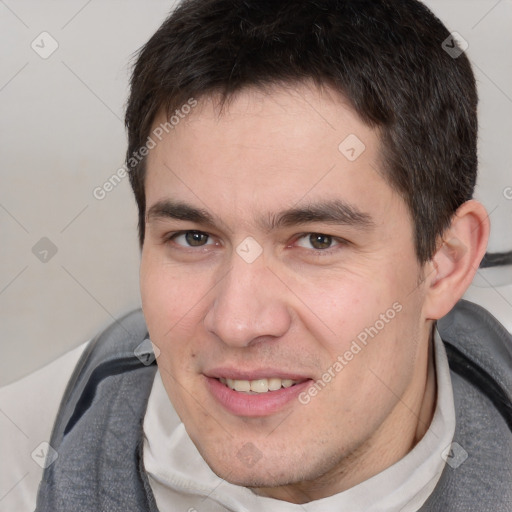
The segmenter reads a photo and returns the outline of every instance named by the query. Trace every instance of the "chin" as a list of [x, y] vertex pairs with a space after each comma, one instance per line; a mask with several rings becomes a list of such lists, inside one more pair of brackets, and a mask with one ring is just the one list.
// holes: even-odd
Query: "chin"
[[221, 472], [213, 471], [221, 478], [232, 484], [253, 489], [270, 488], [279, 487], [293, 484], [304, 481], [304, 479], [297, 475], [286, 475], [286, 470], [279, 479], [274, 475], [269, 473], [267, 469], [259, 470], [260, 471], [248, 470], [243, 471], [236, 468], [231, 468], [230, 470]]
[[[314, 478], [323, 473], [323, 468], [312, 468], [311, 461], [297, 461], [289, 454], [282, 454], [270, 458], [265, 455], [253, 453], [254, 445], [247, 443], [241, 449], [230, 454], [224, 453], [220, 454], [202, 453], [203, 458], [214, 473], [221, 478], [232, 484], [250, 488], [271, 488], [294, 484]], [[308, 468], [308, 474], [303, 470]]]

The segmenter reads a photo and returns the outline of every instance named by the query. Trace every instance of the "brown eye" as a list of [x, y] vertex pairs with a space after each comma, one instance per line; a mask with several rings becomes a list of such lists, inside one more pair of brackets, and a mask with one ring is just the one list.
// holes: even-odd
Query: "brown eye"
[[299, 246], [310, 249], [312, 248], [318, 250], [325, 250], [331, 248], [333, 244], [333, 237], [329, 235], [318, 233], [310, 233], [300, 237], [297, 242]]
[[332, 237], [328, 235], [312, 233], [309, 237], [309, 241], [314, 248], [317, 249], [326, 249], [330, 247], [332, 243]]
[[206, 245], [209, 239], [209, 235], [205, 233], [198, 231], [185, 231], [187, 232], [178, 233], [173, 236], [172, 240], [179, 245], [191, 247], [198, 247]]
[[205, 234], [197, 231], [190, 231], [185, 234], [185, 238], [187, 242], [190, 246], [201, 246], [205, 244], [208, 240], [208, 235]]

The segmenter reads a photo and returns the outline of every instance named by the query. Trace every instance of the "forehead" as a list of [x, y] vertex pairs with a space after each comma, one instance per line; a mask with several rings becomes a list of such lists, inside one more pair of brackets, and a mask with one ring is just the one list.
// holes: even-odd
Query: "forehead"
[[[342, 96], [331, 90], [303, 84], [292, 87], [276, 87], [271, 90], [247, 89], [236, 94], [220, 108], [218, 98], [211, 96], [202, 97], [193, 108], [176, 112], [172, 128], [163, 133], [155, 148], [148, 154], [146, 184], [147, 207], [168, 198], [181, 200], [223, 216], [237, 216], [238, 222], [250, 222], [248, 217], [300, 204], [341, 199], [377, 215], [391, 203], [401, 201], [383, 177], [378, 132], [365, 124]], [[161, 113], [153, 124], [153, 133], [169, 120]]]

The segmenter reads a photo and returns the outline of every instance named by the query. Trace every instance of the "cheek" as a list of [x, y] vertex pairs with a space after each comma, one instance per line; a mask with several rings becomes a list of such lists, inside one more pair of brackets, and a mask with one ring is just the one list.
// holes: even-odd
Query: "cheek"
[[321, 339], [325, 339], [329, 346], [329, 352], [338, 354], [349, 347], [346, 346], [369, 326], [373, 324], [379, 317], [379, 313], [383, 313], [393, 305], [387, 298], [380, 282], [366, 276], [353, 276], [345, 275], [327, 278], [320, 283], [317, 281], [313, 286], [309, 284], [303, 288], [303, 302], [311, 314], [312, 312], [310, 327], [313, 331], [313, 323], [322, 328], [324, 332], [315, 334]]
[[[409, 276], [417, 274], [398, 271], [391, 266], [387, 269], [381, 268], [377, 273], [363, 272], [331, 277], [316, 283], [314, 287], [307, 285], [302, 288], [304, 302], [309, 308], [303, 308], [302, 322], [306, 327], [323, 346], [325, 371], [329, 369], [341, 355], [344, 378], [357, 381], [368, 368], [391, 375], [400, 365], [410, 367], [414, 359], [417, 347], [414, 341], [417, 335], [420, 304], [411, 292], [411, 288], [417, 282]], [[338, 376], [341, 367], [337, 364]]]
[[150, 334], [155, 342], [164, 341], [172, 334], [186, 333], [202, 314], [201, 309], [209, 287], [209, 280], [199, 272], [194, 273], [185, 268], [180, 268], [170, 264], [148, 250], [142, 257], [140, 272], [140, 283], [142, 306]]
[[[191, 341], [194, 337], [201, 319], [201, 299], [206, 293], [201, 287], [203, 280], [171, 265], [156, 254], [147, 251], [142, 254], [140, 273], [140, 285], [143, 310], [150, 338], [160, 350], [157, 362], [167, 392], [176, 409], [181, 412], [185, 409], [182, 403], [183, 398], [180, 390], [187, 389], [192, 385], [192, 379], [195, 375], [195, 350]], [[185, 398], [189, 395], [185, 392]]]

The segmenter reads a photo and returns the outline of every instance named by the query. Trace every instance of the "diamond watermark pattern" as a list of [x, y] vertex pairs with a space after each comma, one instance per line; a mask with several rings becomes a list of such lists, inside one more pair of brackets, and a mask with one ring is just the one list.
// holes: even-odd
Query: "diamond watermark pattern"
[[236, 251], [238, 255], [248, 263], [252, 263], [262, 254], [263, 250], [262, 246], [251, 236], [247, 237], [237, 246]]
[[47, 32], [43, 31], [33, 40], [31, 44], [31, 48], [43, 59], [47, 59], [58, 49], [59, 45], [57, 41]]
[[468, 453], [462, 447], [462, 446], [455, 442], [452, 442], [449, 446], [445, 448], [441, 455], [448, 465], [454, 469], [458, 468], [460, 466], [465, 462], [468, 457]]
[[32, 252], [42, 263], [46, 263], [50, 261], [57, 252], [58, 250], [57, 246], [49, 239], [46, 237], [42, 237], [32, 248]]
[[467, 251], [466, 245], [457, 238], [455, 236], [443, 243], [441, 250], [444, 255], [450, 260], [455, 263], [459, 261], [463, 257]]
[[350, 134], [339, 144], [338, 149], [349, 161], [353, 162], [365, 151], [366, 147], [364, 143], [354, 134]]
[[252, 443], [248, 442], [243, 445], [241, 449], [237, 453], [237, 458], [244, 463], [247, 467], [251, 468], [256, 465], [263, 456], [260, 450]]
[[41, 442], [34, 450], [31, 454], [31, 458], [42, 468], [45, 469], [55, 462], [58, 458], [58, 454], [56, 450], [47, 442]]
[[442, 48], [454, 59], [456, 59], [469, 48], [469, 43], [457, 32], [453, 32], [442, 42]]
[[151, 365], [157, 359], [160, 354], [160, 349], [156, 345], [152, 343], [150, 339], [146, 339], [136, 347], [134, 351], [134, 355], [146, 366]]

